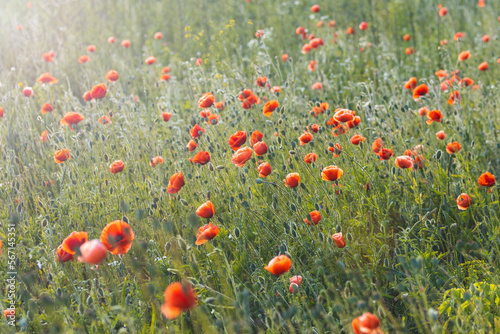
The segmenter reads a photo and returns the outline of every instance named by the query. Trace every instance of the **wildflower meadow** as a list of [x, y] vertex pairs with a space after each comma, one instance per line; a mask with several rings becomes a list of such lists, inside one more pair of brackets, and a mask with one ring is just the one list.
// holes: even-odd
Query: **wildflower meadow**
[[0, 303], [0, 333], [357, 333], [500, 333], [500, 189], [495, 181], [500, 175], [500, 1], [490, 0], [89, 0], [2, 0], [0, 14]]

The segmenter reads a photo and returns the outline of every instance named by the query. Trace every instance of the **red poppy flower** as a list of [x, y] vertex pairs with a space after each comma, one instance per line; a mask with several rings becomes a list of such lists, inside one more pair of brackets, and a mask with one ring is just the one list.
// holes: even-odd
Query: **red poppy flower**
[[414, 89], [417, 85], [417, 79], [416, 77], [412, 77], [405, 83], [404, 88], [405, 89]]
[[481, 63], [478, 67], [479, 70], [484, 71], [488, 70], [489, 68], [488, 63], [486, 62], [482, 62], [484, 63]]
[[80, 250], [79, 249], [81, 245], [88, 241], [88, 236], [87, 232], [72, 232], [68, 237], [64, 239], [61, 245], [62, 249], [63, 250], [68, 253], [72, 255], [76, 254], [76, 252]]
[[228, 141], [229, 144], [231, 148], [235, 151], [236, 151], [246, 142], [247, 136], [245, 131], [237, 131], [237, 132], [231, 135]]
[[195, 141], [194, 140], [190, 140], [187, 145], [186, 147], [188, 148], [189, 152], [191, 152], [198, 147], [197, 146], [197, 145]]
[[219, 232], [219, 228], [215, 225], [213, 225], [210, 221], [210, 223], [203, 226], [199, 228], [199, 232], [196, 236], [197, 239], [195, 243], [197, 245], [201, 245], [212, 239], [216, 236], [217, 236]]
[[271, 100], [264, 105], [263, 109], [263, 113], [266, 117], [270, 117], [275, 110], [279, 107], [279, 103], [275, 100]]
[[214, 205], [213, 205], [211, 201], [208, 201], [204, 203], [197, 208], [196, 213], [199, 217], [203, 218], [208, 219], [212, 218], [215, 213]]
[[193, 139], [199, 137], [206, 131], [202, 128], [197, 124], [196, 123], [190, 131], [190, 133]]
[[442, 118], [442, 114], [440, 110], [433, 110], [427, 113], [428, 120], [426, 120], [426, 123], [429, 125], [433, 123], [431, 122], [441, 122]]
[[339, 179], [340, 179], [343, 174], [343, 170], [337, 167], [337, 166], [332, 165], [326, 167], [322, 170], [321, 175], [322, 179], [326, 181], [335, 181]]
[[316, 161], [317, 159], [317, 154], [315, 153], [307, 153], [309, 154], [305, 155], [304, 160], [305, 163], [311, 164], [311, 163]]
[[163, 158], [161, 156], [157, 156], [153, 158], [152, 158], [149, 163], [149, 164], [151, 167], [155, 167], [158, 164], [162, 164], [163, 162]]
[[496, 181], [495, 176], [488, 172], [486, 172], [481, 175], [478, 180], [479, 185], [486, 187], [490, 187], [494, 186]]
[[68, 253], [63, 250], [61, 245], [57, 248], [56, 252], [57, 260], [62, 263], [69, 261], [73, 261], [74, 259], [74, 258], [73, 254]]
[[413, 160], [410, 156], [405, 155], [403, 156], [396, 157], [395, 162], [396, 166], [403, 169], [411, 169], [413, 166], [414, 161]]
[[260, 141], [256, 143], [255, 143], [253, 147], [254, 152], [257, 156], [261, 156], [267, 153], [268, 149], [267, 145], [264, 141]]
[[235, 166], [240, 167], [244, 167], [245, 163], [251, 158], [252, 152], [252, 148], [248, 147], [244, 147], [239, 149], [233, 154], [231, 161]]
[[212, 106], [215, 102], [215, 98], [213, 94], [209, 92], [207, 92], [202, 95], [198, 102], [198, 106], [201, 108], [208, 108]]
[[101, 83], [92, 88], [91, 93], [91, 97], [94, 99], [101, 99], [105, 97], [107, 90], [105, 84]]
[[367, 139], [361, 135], [354, 135], [350, 140], [351, 144], [355, 145], [359, 145], [360, 143], [365, 141]]
[[383, 160], [389, 160], [393, 155], [393, 151], [391, 149], [383, 148], [382, 148], [378, 154], [380, 158], [381, 162]]
[[447, 153], [449, 154], [453, 154], [460, 151], [461, 150], [461, 146], [458, 142], [454, 141], [456, 142], [449, 143], [447, 144], [446, 149]]
[[154, 34], [154, 39], [159, 40], [163, 38], [163, 34], [160, 32], [158, 32]]
[[93, 52], [92, 53], [96, 51], [96, 46], [94, 45], [90, 45], [87, 47], [87, 51], [89, 52]]
[[172, 320], [179, 316], [182, 312], [190, 309], [195, 306], [197, 301], [195, 291], [189, 283], [184, 283], [176, 282], [169, 285], [166, 289], [164, 295], [164, 302], [161, 307], [161, 312], [167, 319]]
[[110, 165], [110, 171], [112, 174], [116, 174], [123, 171], [124, 167], [124, 165], [123, 161], [119, 160], [115, 161]]
[[418, 101], [420, 97], [425, 96], [428, 92], [428, 88], [426, 84], [422, 84], [418, 86], [413, 90], [413, 97], [415, 101]]
[[86, 55], [82, 55], [81, 57], [80, 55], [78, 62], [80, 63], [84, 63], [88, 62], [90, 58]]
[[60, 124], [64, 126], [64, 125], [68, 125], [71, 130], [73, 130], [72, 125], [78, 124], [80, 122], [85, 119], [84, 116], [76, 112], [68, 112], [68, 114], [67, 112], [62, 120], [61, 118]]
[[265, 163], [261, 163], [258, 167], [259, 176], [262, 177], [266, 177], [270, 174], [272, 170], [270, 164], [267, 162], [263, 162]]
[[335, 243], [338, 248], [344, 248], [346, 244], [345, 239], [344, 241], [343, 234], [340, 232], [332, 235], [332, 239], [333, 239]]
[[199, 151], [192, 159], [190, 158], [189, 160], [192, 164], [195, 163], [202, 165], [203, 165], [207, 164], [210, 160], [210, 156], [208, 151]]
[[472, 203], [472, 201], [469, 195], [465, 193], [463, 193], [457, 197], [457, 205], [460, 211], [461, 210], [466, 210]]
[[60, 149], [54, 153], [54, 161], [59, 164], [60, 163], [62, 163], [67, 160], [71, 158], [69, 153], [70, 153], [69, 149]]
[[[310, 212], [311, 219], [314, 224], [317, 225], [322, 218], [320, 212], [316, 210]], [[306, 225], [310, 225], [310, 223], [307, 218], [303, 220], [305, 221], [304, 222], [308, 224]]]
[[381, 150], [383, 148], [384, 144], [381, 138], [376, 138], [372, 145], [372, 149], [375, 154], [378, 154]]
[[464, 61], [470, 58], [471, 54], [470, 55], [470, 51], [466, 50], [468, 51], [463, 51], [459, 54], [458, 59], [460, 61]]
[[145, 64], [150, 65], [154, 64], [156, 62], [156, 58], [152, 56], [149, 57], [145, 59]]
[[114, 71], [115, 70], [111, 70], [106, 74], [106, 79], [107, 77], [108, 81], [113, 82], [117, 81], [119, 79], [119, 75], [118, 72]]
[[300, 144], [302, 146], [306, 145], [308, 143], [313, 140], [313, 136], [312, 134], [308, 132], [304, 132], [299, 138]]
[[172, 113], [170, 112], [162, 112], [162, 114], [161, 114], [164, 121], [167, 122], [169, 121], [172, 115]]
[[184, 177], [182, 174], [182, 172], [178, 172], [170, 177], [169, 183], [167, 187], [167, 192], [170, 194], [174, 194], [180, 191], [183, 186], [184, 186], [185, 182]]
[[274, 257], [265, 268], [265, 269], [271, 273], [276, 276], [279, 276], [286, 272], [290, 270], [292, 263], [289, 257], [285, 255], [281, 255]]
[[333, 157], [338, 157], [341, 153], [342, 152], [341, 145], [339, 143], [335, 143], [333, 147], [328, 147], [328, 150], [332, 152], [333, 152]]
[[48, 103], [44, 103], [41, 108], [41, 113], [44, 114], [48, 113], [52, 111], [53, 111], [53, 107]]
[[446, 137], [446, 135], [444, 131], [442, 130], [436, 133], [436, 135], [437, 139], [440, 140], [444, 140]]
[[374, 315], [370, 313], [363, 313], [363, 315], [352, 320], [352, 326], [355, 334], [383, 334], [379, 327], [380, 323], [379, 319]]
[[114, 255], [121, 254], [126, 254], [130, 249], [135, 236], [129, 224], [123, 221], [117, 220], [110, 223], [105, 226], [101, 233], [100, 240], [104, 247]]
[[54, 84], [58, 82], [58, 80], [50, 75], [50, 73], [44, 73], [37, 78], [37, 82], [41, 82], [46, 84], [46, 83], [50, 84]]
[[123, 40], [121, 43], [121, 45], [125, 48], [129, 48], [130, 46], [130, 41], [128, 40]]
[[285, 186], [292, 188], [297, 187], [300, 181], [300, 177], [299, 173], [289, 173], [284, 180]]

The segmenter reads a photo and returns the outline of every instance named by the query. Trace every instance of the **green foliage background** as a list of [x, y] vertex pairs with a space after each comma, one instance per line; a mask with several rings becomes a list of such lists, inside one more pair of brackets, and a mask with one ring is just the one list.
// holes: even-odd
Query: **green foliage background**
[[[396, 1], [319, 1], [321, 13], [311, 14], [312, 1], [238, 0], [92, 1], [34, 1], [30, 10], [23, 1], [3, 1], [0, 16], [0, 103], [6, 115], [0, 120], [0, 238], [5, 242], [1, 265], [7, 268], [7, 223], [16, 224], [17, 330], [0, 321], [1, 333], [111, 333], [226, 332], [351, 333], [351, 320], [367, 311], [377, 315], [385, 332], [499, 332], [499, 194], [496, 185], [490, 194], [476, 182], [485, 170], [499, 177], [499, 28], [500, 2], [488, 1], [486, 8], [477, 8], [475, 1], [451, 0], [442, 3], [450, 12], [445, 18], [437, 15], [438, 0]], [[137, 236], [128, 255], [108, 257], [98, 270], [79, 262], [57, 263], [54, 250], [71, 231], [88, 231], [90, 238], [98, 238], [104, 225], [125, 215]], [[262, 158], [274, 168], [266, 183], [258, 184], [258, 159], [254, 157], [242, 169], [233, 166], [227, 138], [239, 129], [249, 133], [256, 129], [262, 132], [270, 151]], [[184, 279], [192, 281], [198, 295], [198, 307], [169, 322], [159, 312], [167, 284]], [[425, 169], [411, 171], [396, 169], [393, 159], [382, 162], [371, 150], [371, 142], [380, 136], [396, 157], [420, 144], [424, 147]], [[459, 88], [462, 103], [450, 106], [434, 72], [440, 69], [471, 77], [481, 88]], [[198, 227], [205, 223], [193, 214], [209, 193], [217, 214], [211, 221], [221, 227], [218, 237], [203, 246], [194, 246]], [[325, 123], [336, 108], [354, 109], [363, 122], [345, 136], [333, 138]], [[258, 96], [278, 99], [281, 109], [266, 119], [259, 108], [244, 111], [236, 97], [242, 88], [251, 88]], [[198, 98], [208, 90], [227, 105], [217, 125], [206, 125], [199, 115]], [[198, 142], [198, 150], [210, 151], [211, 163], [201, 167], [188, 163], [189, 129], [198, 122], [206, 131]], [[109, 86], [106, 99], [86, 104], [80, 96], [94, 85], [106, 81], [105, 74], [114, 68], [121, 78]], [[300, 25], [324, 40], [326, 45], [303, 56], [300, 51], [303, 43], [294, 30]], [[275, 278], [263, 268], [277, 254], [289, 254], [293, 263], [290, 273]], [[429, 86], [429, 94], [416, 103], [402, 85], [413, 75]], [[321, 168], [334, 164], [345, 170], [337, 188], [320, 179]], [[186, 186], [175, 196], [165, 192], [169, 177], [180, 170], [186, 176]], [[423, 106], [443, 111], [443, 123], [426, 124], [416, 111]], [[78, 111], [87, 118], [72, 131], [58, 123], [67, 111]], [[298, 138], [312, 122], [323, 127], [310, 144], [298, 146]], [[267, 76], [271, 85], [283, 87], [277, 97], [253, 83], [258, 76]], [[52, 159], [54, 150], [69, 147], [73, 158], [58, 166]], [[284, 187], [282, 180], [289, 172], [300, 172], [301, 185], [293, 189]], [[474, 204], [465, 211], [458, 211], [455, 198], [466, 191]], [[307, 226], [302, 220], [315, 208], [324, 216], [317, 226]], [[331, 109], [314, 119], [308, 113], [316, 103], [327, 101]], [[43, 72], [50, 72], [60, 83], [50, 87], [34, 81]], [[302, 275], [304, 280], [297, 294], [287, 292], [291, 275]], [[125, 162], [125, 172], [112, 176], [108, 165], [119, 158]], [[338, 250], [330, 236], [342, 230], [348, 247]], [[90, 43], [98, 48], [85, 65], [77, 62]], [[457, 140], [463, 149], [453, 156], [446, 154], [445, 144]], [[361, 146], [350, 145], [349, 137], [360, 133], [368, 139]], [[306, 153], [317, 152], [319, 161], [309, 166], [302, 161]], [[159, 82], [161, 67], [171, 67], [171, 81]], [[470, 50], [472, 58], [460, 64], [455, 60], [461, 50]], [[334, 159], [327, 146], [339, 142], [343, 153]], [[147, 162], [156, 155], [164, 157], [165, 163], [152, 169]], [[56, 55], [53, 64], [42, 61], [41, 54], [53, 49]], [[56, 110], [41, 116], [40, 106], [50, 100]], [[28, 100], [21, 93], [23, 86], [33, 86], [34, 96]], [[113, 112], [110, 125], [98, 124], [97, 118]], [[162, 109], [175, 113], [167, 124], [160, 116]], [[7, 308], [6, 289], [0, 290], [0, 307]], [[444, 128], [448, 138], [438, 142], [435, 133]], [[317, 70], [309, 73], [307, 65], [311, 59], [318, 62]], [[323, 91], [313, 91], [310, 86], [317, 81], [324, 83]], [[42, 131], [49, 130], [49, 141], [43, 144], [39, 138]], [[157, 57], [153, 67], [143, 64], [148, 55]], [[491, 69], [481, 73], [476, 67], [485, 60]], [[467, 35], [458, 43], [452, 39], [459, 30]], [[361, 20], [371, 24], [366, 32], [357, 28]], [[119, 46], [122, 39], [131, 40], [130, 50]], [[354, 37], [344, 34], [348, 26], [356, 27]], [[164, 33], [161, 42], [152, 38], [156, 31]], [[415, 47], [415, 55], [406, 56], [406, 47]], [[264, 38], [255, 39], [256, 30], [264, 29]], [[106, 43], [109, 35], [118, 38], [115, 45]], [[491, 36], [489, 44], [480, 41], [484, 33]], [[329, 20], [337, 21], [334, 30], [326, 27]], [[282, 53], [290, 54], [289, 62], [281, 62]], [[411, 33], [411, 41], [403, 42], [402, 35]], [[194, 65], [197, 57], [203, 58], [203, 66]], [[326, 21], [322, 28], [315, 27], [319, 19]], [[332, 43], [334, 31], [338, 33], [338, 43]]]

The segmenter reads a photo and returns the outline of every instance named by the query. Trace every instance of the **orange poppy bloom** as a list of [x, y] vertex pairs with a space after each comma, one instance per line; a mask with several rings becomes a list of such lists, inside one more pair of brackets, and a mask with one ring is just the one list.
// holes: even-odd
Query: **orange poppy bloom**
[[490, 38], [489, 35], [485, 35], [482, 37], [482, 41], [485, 43], [489, 42]]
[[259, 176], [262, 177], [266, 177], [270, 174], [272, 170], [270, 164], [267, 162], [263, 162], [265, 163], [261, 163], [258, 167]]
[[346, 123], [349, 128], [353, 128], [360, 124], [361, 122], [361, 120], [359, 116], [355, 116], [353, 120]]
[[160, 156], [155, 156], [157, 157], [152, 158], [149, 163], [150, 166], [153, 167], [157, 165], [158, 164], [162, 164], [163, 162], [163, 158]]
[[461, 210], [466, 210], [472, 203], [472, 201], [469, 195], [465, 193], [462, 193], [457, 199], [457, 205], [460, 211]]
[[328, 150], [332, 152], [333, 152], [333, 157], [338, 157], [341, 153], [342, 152], [341, 145], [339, 143], [335, 143], [333, 147], [328, 147]]
[[114, 71], [115, 70], [111, 70], [106, 74], [106, 78], [111, 82], [114, 82], [118, 80], [119, 78], [119, 76], [118, 72]]
[[428, 92], [428, 88], [426, 84], [422, 84], [418, 86], [413, 90], [413, 97], [415, 101], [418, 101], [420, 97], [425, 96]]
[[121, 45], [125, 48], [129, 48], [130, 46], [130, 41], [128, 40], [123, 40], [121, 43]]
[[196, 239], [195, 245], [201, 245], [212, 239], [216, 236], [217, 236], [219, 232], [219, 228], [215, 225], [213, 225], [210, 221], [210, 223], [203, 226], [199, 228], [199, 232], [196, 236], [197, 240]]
[[254, 152], [257, 156], [261, 156], [267, 153], [268, 149], [267, 145], [264, 141], [260, 141], [256, 143], [255, 143], [253, 147]]
[[168, 74], [163, 74], [160, 76], [160, 80], [162, 81], [166, 81], [170, 80], [171, 76]]
[[220, 111], [224, 110], [224, 102], [222, 101], [217, 102], [215, 103], [215, 107]]
[[311, 127], [311, 129], [314, 133], [318, 133], [319, 129], [320, 128], [318, 124], [313, 124], [309, 127]]
[[466, 50], [468, 51], [464, 51], [459, 54], [458, 59], [460, 61], [464, 61], [470, 58], [471, 54], [470, 55], [470, 51]]
[[270, 92], [274, 94], [275, 93], [280, 93], [282, 89], [281, 88], [280, 86], [273, 86], [270, 90]]
[[333, 117], [336, 122], [343, 123], [348, 122], [354, 120], [354, 115], [352, 111], [347, 109], [340, 109], [336, 111]]
[[37, 78], [37, 82], [47, 83], [50, 84], [54, 84], [58, 82], [58, 80], [50, 75], [50, 73], [44, 73], [40, 75], [41, 76]]
[[396, 157], [395, 162], [396, 166], [403, 169], [412, 169], [414, 161], [413, 160], [410, 156], [405, 155], [403, 156]]
[[154, 34], [154, 39], [158, 40], [163, 38], [163, 34], [160, 32], [158, 32]]
[[218, 123], [219, 117], [219, 115], [217, 114], [212, 114], [208, 117], [208, 121], [207, 123], [214, 125]]
[[368, 25], [369, 26], [367, 22], [361, 22], [359, 26], [359, 29], [363, 31], [364, 30], [368, 29]]
[[461, 146], [458, 142], [454, 141], [456, 142], [449, 143], [447, 144], [446, 149], [447, 153], [449, 154], [453, 154], [460, 151], [461, 150]]
[[[320, 212], [316, 210], [310, 212], [311, 219], [316, 226], [322, 218]], [[306, 225], [310, 225], [310, 223], [307, 218], [303, 220], [305, 221], [304, 222], [308, 224]]]
[[410, 34], [406, 34], [403, 36], [403, 40], [406, 41], [410, 41], [411, 37], [410, 38]]
[[[368, 313], [363, 313], [363, 315], [352, 320], [352, 324], [353, 330], [355, 334], [381, 334], [383, 333], [379, 327], [380, 323], [379, 319], [373, 314], [366, 312]], [[441, 11], [439, 16], [443, 16], [441, 13]]]
[[321, 10], [320, 9], [319, 5], [315, 4], [317, 5], [313, 5], [311, 8], [311, 11], [315, 13], [317, 13]]
[[481, 175], [478, 180], [479, 185], [486, 187], [490, 187], [494, 186], [496, 181], [495, 176], [488, 172], [486, 172]]
[[170, 194], [174, 194], [180, 191], [183, 186], [184, 186], [185, 182], [184, 177], [182, 174], [182, 172], [178, 172], [170, 177], [169, 183], [167, 188], [167, 192]]
[[444, 140], [446, 137], [446, 135], [444, 131], [442, 130], [436, 133], [436, 135], [437, 139], [440, 140]]
[[105, 226], [101, 233], [100, 240], [104, 247], [114, 255], [121, 254], [126, 254], [130, 249], [135, 236], [129, 224], [123, 221], [119, 220], [115, 220]]
[[349, 35], [353, 35], [354, 33], [354, 28], [352, 27], [348, 27], [346, 31], [346, 34]]
[[164, 302], [161, 307], [161, 312], [167, 319], [172, 320], [179, 316], [182, 312], [190, 309], [195, 306], [197, 301], [195, 291], [189, 283], [184, 283], [176, 282], [169, 285], [166, 289], [164, 295]]
[[441, 122], [442, 118], [442, 114], [440, 110], [433, 110], [427, 113], [428, 120], [426, 120], [426, 123], [429, 125], [433, 123], [431, 122]]
[[415, 53], [415, 49], [412, 47], [408, 47], [410, 48], [406, 48], [405, 52], [407, 55], [411, 55]]
[[266, 85], [267, 81], [267, 77], [263, 76], [265, 77], [258, 77], [255, 82], [256, 85], [262, 87], [264, 87]]
[[91, 93], [90, 93], [92, 98], [95, 99], [101, 99], [105, 97], [106, 95], [107, 89], [105, 85], [106, 84], [100, 83], [92, 88]]
[[123, 161], [119, 160], [115, 161], [110, 165], [110, 171], [112, 174], [116, 174], [123, 171], [124, 167], [124, 165]]
[[40, 140], [45, 143], [46, 142], [48, 141], [48, 130], [46, 130], [42, 132], [41, 135]]
[[449, 74], [445, 71], [444, 70], [440, 70], [435, 72], [435, 75], [438, 76], [439, 79], [448, 78]]
[[297, 187], [300, 181], [300, 177], [299, 173], [289, 173], [283, 181], [284, 181], [286, 187], [292, 188]]
[[443, 7], [439, 8], [439, 16], [441, 16], [441, 17], [446, 15], [448, 12], [446, 7]]
[[472, 86], [474, 83], [474, 81], [468, 77], [467, 77], [463, 78], [463, 79], [459, 81], [459, 85], [465, 87]]
[[55, 57], [55, 55], [54, 51], [50, 51], [48, 52], [44, 52], [42, 55], [42, 59], [43, 59], [47, 62], [52, 62], [54, 57]]
[[93, 240], [83, 243], [80, 247], [81, 256], [78, 257], [78, 261], [96, 265], [103, 261], [107, 254], [107, 250], [102, 243], [98, 240]]
[[457, 91], [453, 91], [455, 92], [450, 93], [448, 101], [448, 104], [453, 105], [455, 102], [456, 100], [459, 104], [460, 100], [460, 93]]
[[150, 65], [154, 64], [156, 62], [156, 58], [152, 56], [149, 57], [145, 59], [145, 64]]
[[431, 111], [426, 107], [421, 107], [423, 108], [419, 108], [418, 112], [421, 117], [426, 116], [427, 116], [427, 114]]
[[304, 162], [310, 164], [313, 162], [315, 162], [317, 159], [317, 154], [315, 153], [308, 153], [304, 158]]
[[478, 64], [478, 69], [482, 71], [485, 71], [489, 69], [488, 63], [486, 62], [481, 63], [479, 66]]
[[199, 98], [198, 105], [200, 108], [208, 108], [212, 106], [215, 102], [215, 98], [213, 94], [209, 92], [205, 93]]
[[203, 63], [203, 62], [202, 58], [197, 58], [195, 63], [197, 66], [201, 66]]
[[376, 138], [372, 145], [372, 149], [375, 154], [378, 154], [381, 150], [384, 145], [383, 140], [382, 142], [381, 138]]
[[108, 43], [111, 44], [117, 43], [116, 42], [116, 38], [112, 36], [111, 35], [108, 39]]
[[91, 101], [92, 100], [91, 91], [86, 91], [88, 92], [85, 92], [83, 96], [82, 96], [85, 102]]
[[90, 58], [86, 55], [82, 55], [81, 57], [80, 55], [78, 62], [80, 63], [84, 63], [88, 62]]
[[266, 117], [270, 117], [275, 110], [279, 107], [279, 103], [275, 100], [271, 100], [264, 105], [263, 109], [263, 113]]
[[170, 73], [170, 69], [169, 66], [165, 66], [167, 67], [162, 68], [161, 73]]
[[57, 248], [56, 252], [57, 260], [62, 263], [69, 261], [73, 261], [74, 260], [74, 256], [72, 254], [68, 253], [63, 250], [61, 245]]
[[30, 87], [25, 87], [22, 92], [24, 96], [29, 98], [30, 97], [32, 96], [33, 92], [32, 88]]
[[88, 236], [87, 232], [72, 232], [68, 237], [64, 239], [61, 245], [62, 249], [63, 250], [68, 253], [72, 255], [76, 254], [76, 251], [79, 250], [80, 246], [83, 244], [88, 241]]
[[340, 232], [332, 235], [332, 239], [333, 239], [335, 243], [338, 248], [344, 248], [346, 244], [345, 239], [344, 241], [343, 234]]
[[248, 147], [244, 147], [239, 149], [233, 154], [231, 161], [235, 166], [240, 167], [244, 167], [245, 163], [251, 158], [252, 152], [252, 148]]
[[367, 139], [361, 135], [354, 135], [350, 140], [351, 144], [355, 145], [359, 145], [360, 143], [365, 141]]
[[3, 107], [0, 107], [0, 118], [3, 118], [4, 114], [4, 112]]
[[87, 51], [89, 52], [93, 52], [92, 53], [96, 51], [96, 46], [94, 45], [90, 45], [87, 47]]
[[326, 181], [335, 181], [339, 179], [340, 179], [343, 174], [343, 170], [337, 167], [337, 166], [332, 165], [326, 167], [322, 170], [321, 175], [322, 179]]
[[324, 87], [323, 86], [321, 82], [317, 82], [313, 84], [311, 88], [314, 90], [320, 90]]
[[280, 255], [275, 257], [274, 257], [265, 268], [265, 269], [271, 273], [276, 276], [280, 276], [280, 275], [289, 271], [291, 267], [292, 263], [289, 257], [285, 255]]
[[286, 62], [287, 61], [289, 57], [288, 54], [282, 54], [281, 58], [283, 62]]
[[411, 77], [406, 83], [405, 82], [404, 89], [414, 89], [416, 87], [417, 83], [417, 79], [416, 77]]
[[196, 123], [190, 131], [190, 133], [193, 139], [199, 137], [206, 131], [202, 128], [197, 124]]
[[162, 114], [161, 114], [164, 121], [167, 122], [169, 121], [172, 115], [172, 113], [170, 112], [162, 112]]
[[41, 108], [41, 113], [44, 114], [48, 113], [52, 111], [53, 111], [53, 107], [48, 103], [44, 103]]
[[186, 147], [188, 148], [189, 152], [191, 152], [198, 147], [197, 146], [197, 145], [195, 141], [194, 140], [190, 140], [187, 145]]
[[391, 149], [383, 148], [382, 148], [378, 154], [380, 158], [381, 162], [383, 160], [389, 160], [393, 155], [393, 151]]
[[54, 154], [54, 161], [59, 164], [69, 159], [71, 159], [69, 152], [70, 152], [69, 149], [63, 149], [56, 151]]
[[302, 146], [306, 145], [308, 143], [313, 140], [313, 136], [312, 134], [308, 132], [304, 132], [299, 138], [300, 144]]
[[192, 164], [195, 163], [202, 165], [203, 165], [207, 164], [210, 160], [210, 156], [208, 151], [199, 151], [192, 159], [190, 158], [189, 160]]
[[237, 132], [231, 135], [228, 141], [229, 144], [231, 148], [235, 151], [236, 151], [245, 143], [247, 138], [246, 133], [245, 131], [237, 131]]
[[312, 72], [315, 70], [315, 67], [317, 63], [315, 62], [317, 61], [311, 60], [309, 64], [308, 65], [308, 70]]
[[457, 41], [461, 40], [462, 39], [466, 36], [466, 34], [461, 32], [457, 32], [454, 36], [454, 40]]
[[83, 120], [85, 119], [84, 116], [76, 112], [67, 112], [64, 117], [60, 122], [61, 125], [68, 125], [71, 130], [73, 130], [72, 125], [77, 124]]
[[211, 201], [208, 201], [204, 203], [197, 208], [196, 213], [199, 217], [208, 219], [212, 218], [215, 213], [214, 205], [213, 205]]
[[332, 133], [331, 131], [332, 136], [337, 137], [337, 136], [345, 134], [348, 130], [350, 128], [342, 124], [337, 124], [339, 125], [335, 125], [332, 129]]
[[257, 142], [262, 141], [263, 137], [263, 135], [260, 131], [256, 130], [252, 132], [251, 137], [249, 141], [250, 145], [254, 146]]
[[104, 124], [109, 124], [110, 122], [110, 117], [108, 116], [103, 116], [99, 118], [98, 121], [99, 123]]

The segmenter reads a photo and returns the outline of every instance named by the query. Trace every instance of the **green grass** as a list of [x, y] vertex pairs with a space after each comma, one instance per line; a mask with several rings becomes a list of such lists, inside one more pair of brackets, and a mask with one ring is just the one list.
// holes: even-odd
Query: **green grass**
[[[16, 328], [1, 320], [1, 333], [168, 333], [173, 332], [352, 333], [351, 321], [366, 311], [378, 315], [383, 332], [432, 333], [484, 333], [500, 331], [499, 194], [497, 185], [489, 192], [476, 181], [486, 170], [500, 178], [500, 102], [499, 75], [500, 2], [490, 1], [481, 9], [474, 1], [452, 0], [441, 3], [449, 9], [448, 16], [438, 17], [437, 1], [358, 0], [320, 1], [321, 13], [312, 14], [312, 1], [235, 0], [93, 1], [34, 1], [30, 10], [23, 1], [4, 1], [0, 15], [0, 105], [5, 110], [0, 122], [0, 238], [3, 242], [1, 281], [7, 280], [9, 227], [15, 224]], [[80, 262], [58, 263], [54, 251], [72, 231], [87, 231], [91, 240], [99, 237], [105, 224], [125, 217], [136, 235], [130, 251], [124, 255], [108, 255], [98, 270]], [[195, 287], [199, 305], [174, 320], [167, 320], [160, 311], [164, 290], [170, 283], [188, 279]], [[261, 131], [270, 150], [261, 159], [253, 155], [242, 169], [231, 164], [232, 151], [227, 142], [231, 133]], [[449, 105], [435, 72], [441, 69], [472, 78], [480, 88], [458, 87], [462, 103]], [[194, 213], [210, 196], [216, 214], [210, 221], [220, 227], [219, 235], [202, 246], [194, 246], [198, 228], [207, 222]], [[337, 108], [353, 109], [361, 118], [360, 126], [334, 138], [326, 123]], [[209, 90], [226, 105], [217, 125], [206, 124], [199, 114], [198, 98]], [[281, 108], [267, 119], [262, 113], [263, 103], [245, 111], [236, 97], [246, 87], [263, 99], [277, 99]], [[421, 144], [426, 168], [411, 171], [396, 168], [394, 158]], [[278, 254], [286, 254], [292, 259], [292, 269], [278, 278], [263, 269]], [[305, 55], [300, 52], [304, 43], [294, 31], [300, 25], [326, 43]], [[429, 86], [429, 94], [416, 103], [402, 85], [412, 76]], [[417, 112], [422, 106], [443, 111], [443, 122], [427, 125]], [[81, 95], [100, 82], [108, 86], [106, 98], [85, 103]], [[370, 147], [378, 136], [395, 154], [389, 161], [380, 161]], [[321, 170], [333, 164], [345, 171], [337, 185], [321, 180]], [[60, 118], [71, 110], [86, 116], [72, 131], [59, 125]], [[175, 196], [166, 192], [169, 177], [182, 170], [186, 184]], [[199, 124], [206, 130], [193, 153], [186, 150], [192, 125]], [[314, 122], [322, 127], [309, 144], [300, 147], [298, 137]], [[210, 152], [211, 162], [205, 166], [191, 165], [188, 159], [201, 150]], [[275, 95], [253, 83], [259, 76], [267, 76], [270, 86], [281, 86], [282, 92]], [[259, 160], [270, 162], [273, 172], [260, 184], [257, 168]], [[70, 148], [72, 159], [58, 165], [52, 154], [60, 148]], [[301, 174], [298, 188], [285, 188], [283, 178], [292, 171]], [[457, 209], [456, 200], [461, 193], [469, 193], [473, 203], [465, 212]], [[36, 83], [37, 76], [48, 71], [60, 81], [52, 86]], [[313, 209], [321, 211], [322, 219], [317, 226], [308, 226], [303, 221]], [[296, 294], [289, 293], [289, 278], [300, 274], [304, 279]], [[329, 102], [329, 110], [315, 118], [308, 113], [319, 102]], [[124, 160], [126, 170], [113, 176], [108, 167], [115, 160]], [[342, 231], [348, 246], [339, 250], [330, 235]], [[446, 153], [446, 144], [457, 140], [463, 148], [453, 156]], [[111, 68], [121, 74], [118, 81], [110, 85], [104, 76]], [[167, 83], [159, 81], [162, 67], [170, 66], [172, 78]], [[361, 146], [351, 145], [349, 138], [360, 133], [367, 139]], [[340, 142], [342, 154], [335, 159], [327, 147]], [[54, 111], [43, 116], [39, 110], [45, 101], [54, 105]], [[4, 282], [0, 307], [8, 308], [8, 290]], [[462, 50], [470, 50], [472, 58], [460, 63], [456, 58]], [[309, 166], [302, 158], [313, 151], [319, 159]], [[148, 162], [159, 154], [165, 162], [151, 169]], [[40, 56], [54, 49], [54, 62], [46, 63]], [[23, 86], [33, 87], [34, 95], [28, 99], [21, 94]], [[99, 124], [98, 117], [113, 114], [109, 125]], [[170, 122], [162, 121], [161, 111], [173, 112]], [[485, 60], [491, 69], [482, 73], [476, 67]], [[90, 62], [79, 65], [78, 56], [89, 54]], [[452, 37], [459, 30], [467, 35], [457, 43]], [[312, 83], [323, 82], [323, 91], [311, 90]], [[153, 66], [143, 64], [148, 56], [157, 57]], [[448, 135], [442, 142], [435, 138], [440, 129]], [[314, 73], [306, 68], [311, 60], [318, 62]], [[49, 131], [49, 140], [42, 144], [39, 134]], [[129, 50], [119, 44], [124, 38], [132, 41]], [[361, 21], [370, 23], [367, 31], [358, 30]], [[97, 46], [95, 54], [85, 51], [90, 43]], [[255, 39], [256, 30], [264, 29], [264, 38]], [[164, 34], [163, 40], [152, 39], [157, 30]], [[355, 35], [345, 35], [348, 26], [355, 27]], [[412, 46], [417, 52], [409, 57], [404, 52]], [[107, 44], [109, 35], [117, 38], [117, 44]], [[287, 62], [280, 60], [283, 52], [291, 56]], [[481, 42], [484, 34], [490, 35], [490, 43]], [[203, 58], [203, 66], [194, 65], [197, 57]], [[405, 33], [412, 35], [409, 43], [402, 40]], [[315, 27], [319, 19], [326, 21], [322, 28]], [[336, 20], [335, 28], [328, 28], [329, 20]]]

